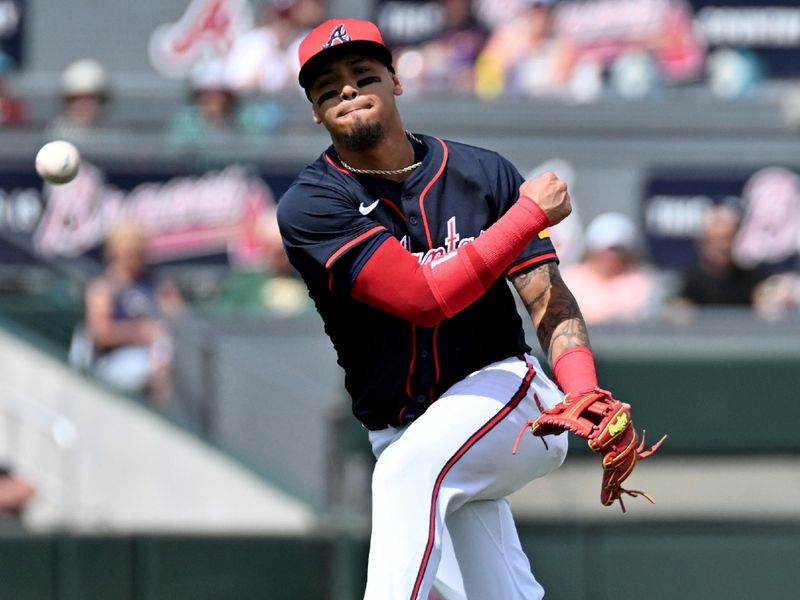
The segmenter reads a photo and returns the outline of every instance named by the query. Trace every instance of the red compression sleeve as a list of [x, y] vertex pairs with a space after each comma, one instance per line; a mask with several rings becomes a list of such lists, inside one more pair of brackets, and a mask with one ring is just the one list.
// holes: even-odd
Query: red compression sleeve
[[564, 351], [555, 361], [553, 365], [553, 371], [556, 381], [564, 392], [576, 394], [597, 388], [598, 383], [593, 354], [589, 347], [579, 346]]
[[431, 326], [458, 313], [479, 298], [507, 268], [534, 236], [547, 227], [549, 219], [539, 206], [529, 198], [522, 197], [496, 222], [475, 240], [436, 260], [421, 266], [416, 259], [393, 237], [384, 241], [363, 267], [353, 287], [352, 294], [354, 298], [423, 326]]

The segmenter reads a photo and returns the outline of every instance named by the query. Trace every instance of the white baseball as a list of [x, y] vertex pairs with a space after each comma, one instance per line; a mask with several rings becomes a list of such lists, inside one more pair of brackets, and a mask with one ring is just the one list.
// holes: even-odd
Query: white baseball
[[80, 163], [80, 155], [77, 149], [72, 143], [58, 140], [47, 143], [38, 151], [35, 161], [35, 167], [39, 175], [48, 182], [54, 184], [64, 184], [74, 179], [78, 172]]

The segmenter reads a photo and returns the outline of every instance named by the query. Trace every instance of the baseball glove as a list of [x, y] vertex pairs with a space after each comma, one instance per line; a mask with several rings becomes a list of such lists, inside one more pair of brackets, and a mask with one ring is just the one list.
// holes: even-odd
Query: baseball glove
[[643, 491], [624, 489], [621, 484], [631, 474], [637, 461], [647, 457], [657, 450], [667, 436], [666, 435], [648, 450], [644, 450], [644, 432], [640, 444], [631, 420], [630, 405], [615, 399], [609, 391], [597, 388], [574, 396], [567, 394], [563, 401], [550, 409], [546, 409], [540, 417], [529, 423], [531, 432], [537, 436], [558, 434], [566, 430], [586, 439], [590, 448], [602, 455], [603, 478], [600, 498], [602, 505], [610, 506], [618, 499], [624, 513], [623, 493], [633, 497], [642, 496], [654, 504], [654, 499]]

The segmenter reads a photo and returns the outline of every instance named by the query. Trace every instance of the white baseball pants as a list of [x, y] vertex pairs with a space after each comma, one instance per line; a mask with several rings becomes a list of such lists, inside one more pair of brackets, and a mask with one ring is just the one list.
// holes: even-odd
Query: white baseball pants
[[372, 479], [372, 529], [365, 600], [426, 600], [433, 586], [444, 600], [532, 600], [542, 598], [544, 591], [532, 574], [530, 565], [521, 547], [506, 496], [561, 466], [567, 452], [567, 435], [548, 436], [545, 443], [529, 434], [523, 435], [517, 454], [512, 454], [513, 441], [527, 420], [538, 417], [541, 407], [548, 408], [559, 402], [564, 395], [543, 372], [536, 358], [528, 355], [499, 361], [473, 373], [450, 388], [423, 416], [405, 427], [370, 432], [370, 441], [377, 460]]

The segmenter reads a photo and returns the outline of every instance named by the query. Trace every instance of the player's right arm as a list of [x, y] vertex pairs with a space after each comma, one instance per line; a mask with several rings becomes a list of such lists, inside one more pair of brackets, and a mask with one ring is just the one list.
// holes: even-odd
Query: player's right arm
[[387, 237], [375, 251], [362, 268], [352, 288], [353, 298], [422, 326], [430, 327], [444, 319], [453, 316], [480, 298], [506, 270], [533, 238], [548, 226], [559, 222], [571, 212], [570, 200], [565, 183], [551, 173], [546, 173], [521, 185], [519, 199], [507, 212], [473, 241], [435, 261], [421, 265], [394, 237]]

